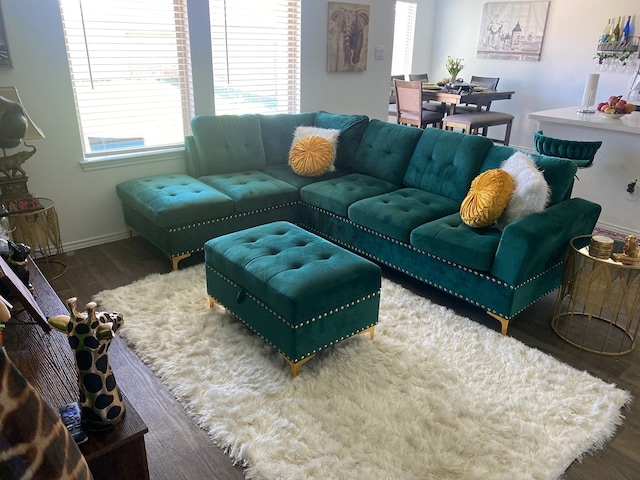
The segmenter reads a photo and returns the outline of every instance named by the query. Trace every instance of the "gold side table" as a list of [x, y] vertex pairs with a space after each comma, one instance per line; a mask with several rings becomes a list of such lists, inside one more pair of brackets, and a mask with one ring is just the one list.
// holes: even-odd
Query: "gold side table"
[[49, 281], [59, 278], [66, 272], [67, 266], [66, 256], [63, 249], [61, 241], [58, 218], [53, 201], [47, 198], [37, 198], [42, 208], [36, 210], [24, 212], [17, 211], [8, 213], [9, 221], [12, 230], [11, 235], [14, 243], [23, 243], [31, 247], [31, 257], [36, 260], [41, 270]]
[[[635, 265], [627, 265], [608, 259], [598, 259], [589, 255], [588, 246], [591, 240], [591, 234], [572, 238], [564, 267], [562, 284], [559, 291], [551, 324], [554, 331], [567, 342], [583, 350], [600, 354], [614, 356], [627, 354], [634, 349], [639, 328], [640, 300], [640, 267]], [[623, 240], [614, 240], [614, 254], [623, 252], [624, 244]]]

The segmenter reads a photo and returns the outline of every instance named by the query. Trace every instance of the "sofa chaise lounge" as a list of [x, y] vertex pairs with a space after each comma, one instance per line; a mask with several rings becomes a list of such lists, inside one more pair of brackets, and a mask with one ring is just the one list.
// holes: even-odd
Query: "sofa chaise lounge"
[[[203, 249], [206, 241], [217, 236], [274, 221], [286, 220], [344, 247], [480, 307], [501, 322], [502, 334], [506, 334], [510, 319], [560, 285], [563, 262], [571, 237], [592, 233], [600, 212], [600, 205], [571, 195], [576, 168], [573, 161], [531, 153], [551, 190], [550, 202], [542, 212], [530, 214], [499, 229], [495, 225], [476, 229], [462, 222], [459, 209], [474, 179], [483, 172], [497, 168], [517, 151], [511, 147], [496, 145], [488, 138], [431, 128], [425, 130], [388, 123], [358, 115], [341, 115], [321, 111], [301, 114], [202, 116], [192, 118], [192, 134], [185, 139], [186, 172], [133, 179], [117, 185], [126, 223], [171, 258], [175, 269], [181, 259]], [[293, 135], [299, 125], [339, 130], [334, 170], [314, 178], [295, 174], [288, 162]]]

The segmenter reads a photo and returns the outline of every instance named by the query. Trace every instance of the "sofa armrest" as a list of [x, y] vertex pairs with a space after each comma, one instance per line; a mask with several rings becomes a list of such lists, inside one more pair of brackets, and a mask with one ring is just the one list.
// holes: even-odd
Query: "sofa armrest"
[[571, 239], [575, 236], [589, 234], [593, 231], [601, 210], [601, 205], [579, 198], [572, 198], [549, 207], [543, 212], [527, 216], [506, 226], [500, 240], [491, 270], [493, 275], [511, 285], [518, 285], [563, 261]]

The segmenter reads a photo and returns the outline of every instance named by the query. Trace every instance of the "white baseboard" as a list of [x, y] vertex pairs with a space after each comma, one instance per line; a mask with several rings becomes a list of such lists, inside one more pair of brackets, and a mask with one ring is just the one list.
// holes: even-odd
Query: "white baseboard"
[[125, 239], [131, 237], [128, 229], [127, 231], [115, 233], [107, 235], [96, 237], [89, 238], [74, 242], [65, 243], [64, 242], [62, 246], [65, 252], [69, 252], [81, 249], [104, 244], [116, 241]]

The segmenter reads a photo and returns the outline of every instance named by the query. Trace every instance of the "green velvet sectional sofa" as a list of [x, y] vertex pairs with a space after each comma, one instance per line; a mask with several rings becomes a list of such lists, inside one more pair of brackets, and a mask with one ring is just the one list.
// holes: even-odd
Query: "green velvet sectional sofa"
[[[133, 179], [117, 185], [126, 223], [171, 258], [176, 269], [180, 259], [203, 249], [205, 241], [220, 235], [279, 220], [289, 221], [378, 263], [397, 270], [480, 307], [501, 322], [503, 335], [511, 318], [559, 286], [565, 254], [571, 237], [592, 233], [600, 212], [600, 206], [582, 198], [570, 198], [577, 166], [568, 160], [531, 154], [552, 190], [548, 208], [509, 224], [502, 230], [494, 227], [472, 228], [461, 221], [459, 210], [474, 178], [481, 172], [498, 167], [517, 150], [494, 144], [489, 138], [430, 128], [425, 130], [388, 123], [358, 115], [341, 115], [321, 111], [297, 114], [218, 116], [198, 116], [192, 119], [192, 135], [186, 138], [186, 172]], [[315, 178], [297, 176], [287, 163], [294, 130], [301, 125], [340, 129], [335, 170]]]

